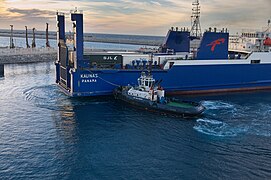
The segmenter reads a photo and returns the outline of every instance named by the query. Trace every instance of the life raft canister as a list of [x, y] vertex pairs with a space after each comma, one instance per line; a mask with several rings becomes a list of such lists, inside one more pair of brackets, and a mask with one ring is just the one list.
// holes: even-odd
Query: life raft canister
[[267, 37], [264, 41], [264, 45], [267, 46], [271, 46], [271, 38], [269, 37]]

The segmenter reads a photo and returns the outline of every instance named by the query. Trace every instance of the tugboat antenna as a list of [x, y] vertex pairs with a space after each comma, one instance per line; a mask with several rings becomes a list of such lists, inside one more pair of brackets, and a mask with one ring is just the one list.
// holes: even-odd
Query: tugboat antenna
[[152, 68], [153, 60], [153, 53], [151, 53], [150, 58], [148, 69], [148, 75], [151, 75]]

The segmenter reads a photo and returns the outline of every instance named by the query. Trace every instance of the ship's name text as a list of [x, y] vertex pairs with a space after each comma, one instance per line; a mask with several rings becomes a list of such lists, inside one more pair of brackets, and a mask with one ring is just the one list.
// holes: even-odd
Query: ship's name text
[[81, 79], [81, 82], [84, 83], [96, 83], [97, 82], [98, 74], [82, 74], [80, 75]]

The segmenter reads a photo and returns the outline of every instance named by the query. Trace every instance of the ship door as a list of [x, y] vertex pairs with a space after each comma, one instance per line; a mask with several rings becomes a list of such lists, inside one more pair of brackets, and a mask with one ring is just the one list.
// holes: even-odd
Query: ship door
[[169, 69], [171, 69], [173, 67], [174, 63], [175, 62], [170, 62], [169, 65]]

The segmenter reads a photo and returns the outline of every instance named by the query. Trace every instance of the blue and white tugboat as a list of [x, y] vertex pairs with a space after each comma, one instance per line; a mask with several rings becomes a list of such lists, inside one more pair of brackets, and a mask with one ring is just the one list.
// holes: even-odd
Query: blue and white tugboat
[[145, 72], [142, 72], [140, 77], [138, 79], [138, 86], [124, 86], [117, 88], [114, 92], [115, 99], [119, 99], [130, 104], [140, 108], [152, 111], [156, 111], [162, 113], [179, 115], [187, 117], [188, 116], [196, 116], [201, 114], [205, 109], [205, 107], [199, 103], [187, 101], [181, 101], [177, 99], [173, 98], [165, 98], [165, 91], [159, 84], [161, 83], [156, 81], [150, 73], [147, 76]]

